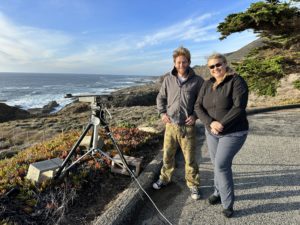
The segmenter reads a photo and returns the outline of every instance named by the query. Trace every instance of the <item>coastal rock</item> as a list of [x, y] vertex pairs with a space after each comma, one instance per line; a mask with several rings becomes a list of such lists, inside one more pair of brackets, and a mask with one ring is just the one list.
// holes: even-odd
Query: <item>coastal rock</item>
[[42, 111], [42, 113], [49, 113], [53, 111], [58, 105], [59, 107], [59, 104], [55, 101], [50, 101], [47, 105], [43, 106]]
[[28, 109], [28, 111], [31, 115], [35, 116], [39, 116], [51, 113], [58, 105], [59, 107], [59, 104], [55, 101], [50, 101], [49, 103], [45, 105], [41, 108], [32, 108]]
[[3, 122], [11, 120], [22, 119], [27, 118], [31, 115], [30, 114], [28, 111], [21, 109], [17, 107], [15, 107], [9, 106], [4, 103], [0, 103], [0, 122]]
[[155, 105], [156, 103], [156, 98], [159, 91], [160, 85], [159, 83], [153, 83], [145, 85], [126, 88], [112, 93], [113, 98], [112, 98], [111, 102], [109, 102], [111, 106], [117, 107], [121, 107], [142, 106], [148, 106]]

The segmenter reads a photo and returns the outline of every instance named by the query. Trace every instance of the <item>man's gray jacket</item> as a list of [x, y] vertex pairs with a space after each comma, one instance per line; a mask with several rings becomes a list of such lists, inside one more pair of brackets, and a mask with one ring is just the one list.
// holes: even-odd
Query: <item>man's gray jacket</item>
[[181, 83], [177, 77], [177, 71], [175, 66], [172, 71], [166, 76], [163, 82], [156, 100], [157, 104], [157, 108], [160, 115], [164, 113], [167, 113], [173, 123], [180, 125], [184, 125], [186, 120], [189, 116], [193, 115], [197, 118], [194, 112], [194, 105], [198, 95], [200, 89], [203, 83], [203, 79], [195, 74], [192, 68], [188, 68], [188, 76], [187, 80]]

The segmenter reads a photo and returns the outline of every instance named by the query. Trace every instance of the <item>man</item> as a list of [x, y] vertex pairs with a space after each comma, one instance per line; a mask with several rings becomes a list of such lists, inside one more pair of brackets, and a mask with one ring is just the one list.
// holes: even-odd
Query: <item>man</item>
[[197, 163], [195, 159], [195, 126], [196, 116], [194, 112], [194, 105], [203, 82], [203, 79], [199, 76], [195, 75], [194, 71], [190, 68], [191, 58], [189, 50], [183, 47], [180, 47], [173, 52], [174, 69], [165, 77], [159, 93], [157, 97], [157, 107], [162, 120], [166, 125], [164, 140], [163, 166], [162, 166], [159, 179], [153, 184], [153, 189], [160, 189], [168, 184], [171, 180], [175, 165], [175, 154], [179, 144], [183, 153], [185, 161], [185, 177], [187, 185], [191, 191], [191, 197], [196, 200], [200, 198], [199, 189], [199, 171]]

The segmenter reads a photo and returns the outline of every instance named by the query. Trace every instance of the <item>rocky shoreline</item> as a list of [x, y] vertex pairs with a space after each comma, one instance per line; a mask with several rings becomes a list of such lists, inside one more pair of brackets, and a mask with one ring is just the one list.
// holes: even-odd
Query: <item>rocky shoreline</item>
[[[122, 89], [111, 93], [109, 100], [103, 97], [103, 102], [105, 106], [110, 107], [121, 107], [144, 106], [148, 106], [155, 105], [155, 100], [159, 90], [160, 83], [161, 82], [157, 81], [155, 82], [140, 86], [135, 86]], [[56, 114], [52, 112], [60, 105], [55, 101], [51, 101], [45, 105], [41, 108], [31, 108], [26, 110], [22, 109], [18, 106], [10, 106], [5, 104], [5, 102], [0, 102], [0, 123], [9, 121], [14, 120], [36, 117], [47, 116], [51, 114]], [[75, 98], [74, 102], [70, 103], [57, 112], [58, 114], [67, 110], [73, 105], [77, 103]], [[84, 106], [84, 110], [88, 110]], [[68, 95], [73, 96], [70, 94], [66, 94]]]

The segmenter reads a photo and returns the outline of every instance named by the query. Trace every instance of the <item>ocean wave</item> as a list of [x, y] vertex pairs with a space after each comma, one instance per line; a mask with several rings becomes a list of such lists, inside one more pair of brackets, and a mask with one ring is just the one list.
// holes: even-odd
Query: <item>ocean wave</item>
[[5, 102], [8, 105], [13, 106], [17, 106], [25, 110], [35, 108], [41, 108], [46, 105], [50, 102], [52, 101], [56, 101], [59, 105], [58, 109], [59, 108], [61, 108], [68, 104], [72, 102], [72, 100], [71, 99], [67, 99], [62, 95], [51, 95], [47, 94], [45, 95], [39, 95], [39, 97], [25, 96], [21, 98], [17, 99], [9, 100]]
[[20, 89], [18, 90], [22, 89], [20, 90], [26, 90], [32, 88], [28, 86], [22, 87], [13, 86], [9, 86], [7, 87], [2, 87], [3, 90], [13, 90]]
[[60, 84], [57, 84], [53, 85], [43, 85], [42, 88], [51, 88], [56, 87], [54, 88], [59, 87], [64, 87], [67, 85]]

